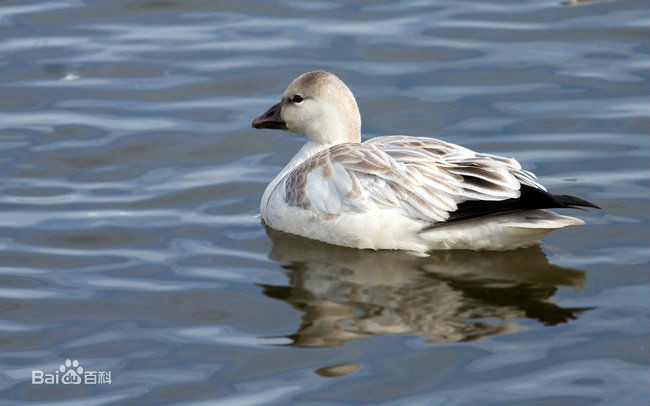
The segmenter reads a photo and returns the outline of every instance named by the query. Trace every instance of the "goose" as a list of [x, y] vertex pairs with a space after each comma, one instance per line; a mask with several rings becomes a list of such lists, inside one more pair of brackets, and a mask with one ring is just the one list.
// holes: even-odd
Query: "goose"
[[252, 127], [258, 129], [280, 129], [304, 135], [309, 139], [266, 188], [261, 199], [260, 212], [263, 221], [271, 228], [331, 244], [360, 249], [382, 249], [405, 250], [423, 253], [434, 250], [466, 249], [473, 250], [509, 250], [535, 245], [547, 232], [568, 226], [585, 224], [582, 220], [552, 212], [549, 208], [600, 207], [575, 196], [550, 194], [538, 181], [534, 174], [526, 170], [514, 159], [478, 152], [438, 139], [398, 135], [375, 137], [361, 143], [361, 118], [355, 98], [349, 88], [334, 74], [322, 70], [302, 74], [291, 83], [281, 96], [281, 100], [252, 122]]

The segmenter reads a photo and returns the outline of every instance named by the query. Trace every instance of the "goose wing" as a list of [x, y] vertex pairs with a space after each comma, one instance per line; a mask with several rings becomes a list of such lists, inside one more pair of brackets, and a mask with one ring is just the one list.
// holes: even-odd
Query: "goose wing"
[[311, 157], [287, 175], [285, 179], [285, 199], [287, 203], [320, 214], [335, 215], [347, 212], [365, 212], [376, 209], [395, 208], [403, 210], [406, 215], [435, 224], [463, 217], [467, 209], [465, 202], [479, 202], [486, 207], [477, 211], [476, 206], [470, 206], [472, 218], [500, 211], [498, 205], [484, 202], [510, 202], [520, 198], [522, 185], [529, 189], [546, 193], [533, 174], [522, 169], [518, 162], [512, 159], [486, 154], [477, 153], [466, 148], [435, 139], [400, 136], [376, 137], [363, 143], [349, 143], [336, 145]]

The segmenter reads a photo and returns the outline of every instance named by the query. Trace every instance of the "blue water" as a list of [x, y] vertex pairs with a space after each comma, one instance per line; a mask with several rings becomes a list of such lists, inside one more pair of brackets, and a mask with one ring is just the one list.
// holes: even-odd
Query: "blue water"
[[[134, 0], [4, 0], [0, 8], [0, 405], [256, 405], [613, 405], [647, 405], [650, 398], [650, 96], [650, 18], [647, 1], [405, 1], [401, 2]], [[599, 204], [602, 211], [571, 212], [585, 220], [586, 225], [553, 232], [539, 246], [511, 252], [435, 252], [423, 259], [402, 253], [348, 250], [264, 230], [257, 208], [264, 188], [304, 141], [300, 135], [250, 128], [251, 121], [273, 104], [294, 76], [318, 68], [338, 74], [358, 97], [366, 137], [399, 133], [440, 138], [481, 151], [515, 157], [554, 193], [571, 193]], [[32, 370], [53, 373], [66, 359], [77, 360], [85, 371], [111, 371], [111, 384], [32, 385]]]

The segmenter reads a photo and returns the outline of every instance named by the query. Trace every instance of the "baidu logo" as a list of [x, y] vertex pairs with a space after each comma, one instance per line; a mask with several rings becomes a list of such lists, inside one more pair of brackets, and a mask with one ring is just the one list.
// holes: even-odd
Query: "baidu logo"
[[73, 360], [67, 359], [64, 363], [59, 366], [58, 370], [53, 373], [45, 373], [41, 370], [32, 370], [32, 384], [71, 384], [75, 385], [82, 384], [111, 384], [111, 371], [85, 371], [80, 365], [78, 360]]
[[64, 364], [60, 365], [59, 370], [63, 374], [61, 377], [61, 383], [66, 384], [80, 384], [82, 381], [83, 368], [79, 365], [79, 361], [75, 360], [71, 362], [68, 358]]

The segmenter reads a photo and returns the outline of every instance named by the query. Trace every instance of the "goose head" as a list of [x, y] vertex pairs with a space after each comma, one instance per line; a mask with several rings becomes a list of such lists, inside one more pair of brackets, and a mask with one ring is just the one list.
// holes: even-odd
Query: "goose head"
[[306, 136], [312, 141], [322, 145], [333, 145], [346, 142], [360, 142], [361, 119], [356, 101], [351, 91], [336, 75], [323, 71], [315, 71], [303, 74], [294, 80], [282, 94], [281, 101], [252, 122], [252, 127], [257, 128], [283, 129]]

